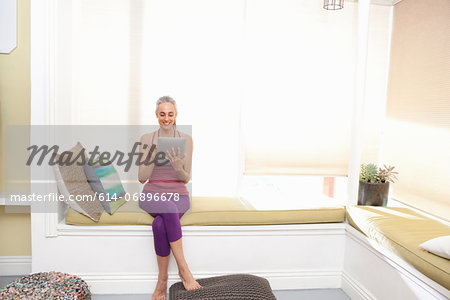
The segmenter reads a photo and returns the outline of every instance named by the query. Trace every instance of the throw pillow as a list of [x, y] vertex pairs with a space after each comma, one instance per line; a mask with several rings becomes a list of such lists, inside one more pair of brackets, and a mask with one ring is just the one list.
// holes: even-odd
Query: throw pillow
[[443, 236], [432, 239], [425, 242], [418, 246], [421, 248], [434, 254], [445, 258], [450, 259], [450, 235], [448, 236]]
[[[58, 164], [54, 165], [54, 170], [57, 183], [58, 189], [63, 196], [66, 203], [73, 209], [87, 216], [97, 223], [103, 211], [103, 207], [90, 186], [85, 175], [83, 165], [82, 166], [83, 160], [82, 154], [85, 152], [83, 146], [78, 142], [76, 146], [66, 152], [71, 154], [70, 160], [75, 162], [68, 164]], [[59, 161], [62, 154], [56, 154], [56, 160]], [[61, 158], [64, 160], [65, 156]]]
[[111, 215], [121, 206], [125, 203], [125, 191], [123, 187], [119, 176], [116, 170], [110, 161], [97, 159], [93, 161], [89, 161], [85, 169], [86, 174], [90, 174], [88, 178], [94, 191], [104, 192], [100, 197], [101, 202], [106, 212], [107, 212]]

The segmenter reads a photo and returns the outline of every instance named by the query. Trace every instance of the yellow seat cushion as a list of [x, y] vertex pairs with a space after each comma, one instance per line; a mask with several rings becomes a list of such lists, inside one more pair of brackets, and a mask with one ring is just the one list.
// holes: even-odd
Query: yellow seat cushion
[[425, 275], [450, 290], [450, 260], [441, 257], [419, 248], [420, 244], [436, 237], [450, 235], [450, 227], [438, 221], [426, 217], [407, 208], [389, 207], [354, 206], [347, 208], [347, 215], [349, 223], [367, 236], [398, 255]]
[[[193, 197], [191, 204], [192, 210], [185, 213], [180, 221], [182, 226], [195, 225], [200, 226], [217, 225], [259, 225], [282, 224], [317, 223], [344, 222], [345, 218], [345, 207], [341, 206], [290, 210], [257, 210], [247, 201], [243, 199], [219, 197]], [[65, 224], [76, 225], [152, 225], [153, 217], [139, 207], [138, 201], [129, 201], [120, 207], [113, 215], [103, 212], [98, 222], [95, 222], [81, 214], [69, 208], [66, 214]]]

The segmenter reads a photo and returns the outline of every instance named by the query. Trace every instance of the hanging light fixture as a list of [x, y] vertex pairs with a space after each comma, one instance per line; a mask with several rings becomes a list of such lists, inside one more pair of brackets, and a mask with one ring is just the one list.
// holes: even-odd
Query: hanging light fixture
[[324, 6], [323, 8], [327, 10], [337, 10], [342, 9], [344, 4], [344, 0], [324, 0]]

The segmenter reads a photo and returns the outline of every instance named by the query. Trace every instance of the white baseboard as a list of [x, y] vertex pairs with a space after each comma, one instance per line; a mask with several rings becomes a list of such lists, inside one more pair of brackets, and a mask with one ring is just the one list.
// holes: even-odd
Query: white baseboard
[[310, 270], [308, 271], [286, 272], [277, 272], [255, 273], [254, 275], [266, 278], [270, 283], [272, 289], [277, 290], [302, 289], [316, 289], [337, 288], [341, 288], [341, 270]]
[[362, 286], [359, 282], [349, 275], [344, 272], [342, 274], [342, 284], [341, 288], [351, 299], [356, 300], [377, 300], [371, 293]]
[[13, 276], [26, 275], [31, 273], [31, 256], [0, 256], [0, 276]]
[[[129, 274], [123, 273], [119, 274], [76, 274], [88, 283], [92, 294], [127, 294], [131, 293], [138, 294], [149, 294], [153, 292], [157, 282], [158, 273], [150, 274]], [[337, 288], [341, 287], [341, 271], [303, 271], [301, 272], [250, 272], [246, 273], [266, 278], [269, 282], [273, 290], [300, 289], [316, 289]], [[193, 274], [196, 279], [227, 275], [222, 273], [203, 273], [201, 274]], [[173, 284], [180, 281], [180, 279], [177, 274], [169, 274], [168, 287]]]

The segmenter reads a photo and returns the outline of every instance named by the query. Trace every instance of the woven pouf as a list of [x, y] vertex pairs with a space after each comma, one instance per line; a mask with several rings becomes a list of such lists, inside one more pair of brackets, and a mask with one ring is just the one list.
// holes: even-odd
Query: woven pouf
[[78, 276], [53, 271], [51, 272], [46, 272], [34, 273], [20, 278], [12, 282], [0, 290], [0, 299], [4, 300], [9, 299], [64, 299], [91, 300], [91, 294], [87, 283]]
[[169, 289], [169, 299], [172, 300], [241, 300], [276, 300], [268, 281], [264, 278], [248, 274], [235, 274], [230, 275], [199, 279], [196, 281], [203, 287], [199, 289], [189, 291], [185, 290], [182, 282], [178, 282], [172, 285]]

